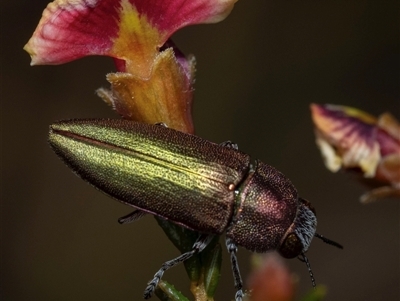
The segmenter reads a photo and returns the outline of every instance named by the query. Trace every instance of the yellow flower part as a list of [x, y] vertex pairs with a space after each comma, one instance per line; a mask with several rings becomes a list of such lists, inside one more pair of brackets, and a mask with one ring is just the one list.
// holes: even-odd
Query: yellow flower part
[[113, 45], [110, 51], [115, 57], [126, 61], [126, 72], [127, 72], [144, 79], [149, 79], [153, 64], [156, 57], [159, 53], [159, 47], [162, 46], [158, 44], [162, 38], [158, 29], [153, 27], [149, 22], [146, 15], [140, 15], [134, 6], [127, 0], [121, 0], [121, 6], [119, 16], [119, 28], [117, 36], [113, 41]]

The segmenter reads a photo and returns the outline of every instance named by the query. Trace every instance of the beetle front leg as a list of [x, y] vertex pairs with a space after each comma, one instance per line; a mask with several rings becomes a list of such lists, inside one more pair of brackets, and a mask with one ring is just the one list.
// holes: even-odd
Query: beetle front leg
[[191, 251], [182, 254], [176, 258], [172, 260], [165, 262], [160, 269], [154, 276], [154, 277], [148, 284], [144, 292], [144, 298], [147, 299], [151, 297], [153, 293], [161, 278], [165, 271], [186, 260], [205, 249], [215, 235], [205, 234], [201, 234], [196, 241], [193, 246]]
[[226, 238], [226, 245], [231, 257], [231, 262], [234, 279], [235, 289], [236, 287], [237, 291], [235, 295], [235, 301], [242, 301], [243, 296], [243, 292], [242, 288], [243, 286], [241, 277], [238, 264], [236, 255], [237, 251], [237, 247], [235, 243], [229, 238]]

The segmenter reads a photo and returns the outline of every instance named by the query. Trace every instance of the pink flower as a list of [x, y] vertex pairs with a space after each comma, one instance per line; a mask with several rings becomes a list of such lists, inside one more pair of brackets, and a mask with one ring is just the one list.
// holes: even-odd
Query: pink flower
[[194, 57], [185, 58], [172, 44], [168, 39], [177, 30], [187, 25], [218, 22], [226, 17], [232, 9], [236, 0], [55, 0], [47, 6], [36, 30], [24, 49], [32, 56], [32, 65], [45, 64], [60, 64], [90, 55], [106, 55], [114, 58], [119, 72], [108, 74], [107, 78], [111, 85], [111, 91], [102, 88], [97, 93], [121, 115], [126, 118], [149, 123], [163, 122], [173, 128], [188, 132], [193, 132], [191, 108], [194, 73]]
[[388, 113], [384, 113], [377, 118], [357, 109], [343, 106], [329, 105], [323, 105], [311, 104], [312, 117], [315, 125], [316, 141], [324, 158], [326, 167], [333, 172], [337, 171], [341, 168], [346, 169], [357, 170], [366, 178], [373, 179], [380, 187], [373, 190], [365, 194], [361, 198], [361, 202], [369, 202], [381, 197], [392, 196], [400, 196], [400, 126], [396, 119]]
[[284, 264], [281, 258], [275, 253], [269, 253], [263, 256], [263, 260], [259, 268], [251, 274], [248, 282], [251, 289], [251, 301], [293, 301], [294, 299], [296, 289], [294, 277], [289, 270]]

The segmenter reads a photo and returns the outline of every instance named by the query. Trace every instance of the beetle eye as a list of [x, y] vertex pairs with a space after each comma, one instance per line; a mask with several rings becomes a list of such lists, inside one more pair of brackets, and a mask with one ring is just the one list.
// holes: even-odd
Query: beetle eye
[[290, 233], [285, 239], [278, 251], [284, 258], [294, 258], [298, 256], [302, 253], [303, 249], [303, 246], [300, 240], [295, 233]]

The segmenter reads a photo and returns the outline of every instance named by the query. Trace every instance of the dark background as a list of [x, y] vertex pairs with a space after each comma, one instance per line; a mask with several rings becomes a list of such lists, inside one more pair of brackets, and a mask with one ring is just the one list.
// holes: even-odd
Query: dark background
[[[317, 283], [328, 285], [328, 300], [372, 301], [377, 300], [399, 300], [400, 257], [399, 246], [399, 200], [391, 199], [368, 205], [361, 205], [357, 199], [366, 189], [346, 173], [333, 174], [326, 170], [315, 144], [309, 109], [310, 102], [344, 104], [357, 107], [376, 115], [389, 110], [399, 119], [399, 38], [398, 1], [261, 1], [241, 0], [223, 23], [185, 28], [175, 35], [175, 41], [185, 53], [195, 53], [198, 62], [194, 110], [196, 133], [216, 143], [230, 139], [237, 142], [242, 150], [278, 168], [292, 180], [302, 196], [313, 202], [318, 214], [318, 232], [344, 244], [343, 252], [314, 239], [308, 254]], [[104, 74], [115, 70], [110, 58], [91, 57], [60, 66], [29, 67], [30, 58], [22, 49], [36, 26], [48, 0], [16, 1], [1, 1], [1, 169], [2, 173], [1, 220], [1, 300], [140, 300], [146, 284], [163, 262], [176, 256], [178, 252], [166, 238], [151, 216], [134, 224], [121, 226], [116, 219], [132, 210], [108, 198], [73, 175], [50, 150], [47, 144], [48, 125], [59, 119], [87, 117], [117, 117], [93, 92], [100, 86], [108, 87]], [[233, 280], [225, 251], [221, 283], [216, 300], [230, 300], [234, 297]], [[291, 270], [298, 275], [300, 294], [312, 289], [306, 266], [297, 260], [287, 260]], [[183, 267], [166, 272], [165, 278], [185, 291], [188, 282]], [[243, 277], [249, 273], [250, 252], [240, 248], [239, 258]]]

